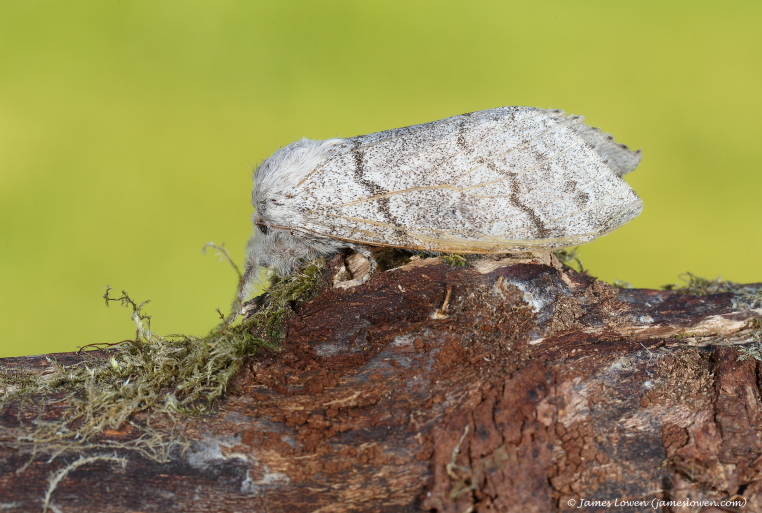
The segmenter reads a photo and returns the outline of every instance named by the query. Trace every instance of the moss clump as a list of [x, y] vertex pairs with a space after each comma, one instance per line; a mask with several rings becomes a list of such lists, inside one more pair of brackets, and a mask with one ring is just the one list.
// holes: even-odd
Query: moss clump
[[[176, 423], [178, 414], [199, 414], [207, 412], [225, 394], [228, 383], [238, 370], [245, 358], [255, 355], [263, 348], [276, 348], [284, 334], [283, 325], [295, 300], [312, 298], [313, 290], [319, 279], [324, 260], [320, 259], [309, 264], [302, 273], [285, 278], [273, 284], [262, 307], [239, 324], [233, 324], [237, 314], [232, 314], [206, 336], [178, 335], [161, 336], [150, 330], [150, 318], [143, 311], [148, 302], [138, 304], [124, 291], [120, 297], [110, 297], [110, 287], [104, 295], [105, 303], [117, 302], [132, 310], [132, 318], [137, 330], [134, 338], [107, 349], [108, 359], [87, 358], [74, 365], [56, 365], [56, 371], [42, 378], [23, 373], [3, 372], [0, 376], [0, 386], [7, 388], [3, 400], [36, 394], [56, 394], [56, 402], [63, 400], [69, 407], [61, 419], [54, 421], [36, 421], [37, 428], [22, 440], [51, 451], [62, 451], [76, 446], [99, 447], [117, 447], [137, 450], [147, 457], [160, 461], [168, 461], [172, 449], [183, 443], [178, 435], [161, 433], [150, 426], [159, 417]], [[143, 434], [129, 443], [93, 442], [93, 438], [107, 429], [119, 429], [126, 421]], [[135, 420], [135, 414], [145, 412], [139, 425]]]
[[319, 258], [308, 264], [301, 273], [291, 275], [275, 280], [260, 302], [260, 306], [255, 313], [249, 315], [241, 325], [256, 336], [261, 343], [270, 345], [277, 344], [282, 340], [283, 334], [284, 322], [292, 310], [291, 306], [295, 300], [308, 301], [313, 298], [317, 292], [317, 284], [320, 279], [322, 270], [325, 264], [325, 259]]
[[465, 255], [453, 253], [446, 253], [441, 256], [442, 261], [451, 266], [458, 267], [462, 267], [467, 265], [467, 259]]
[[573, 248], [566, 248], [554, 251], [552, 252], [561, 263], [570, 267], [580, 273], [586, 273], [583, 263], [579, 257], [579, 250], [578, 246]]
[[683, 285], [669, 284], [662, 287], [666, 290], [673, 290], [693, 295], [705, 295], [732, 292], [736, 292], [743, 286], [733, 282], [724, 280], [720, 277], [713, 279], [709, 279], [695, 275], [688, 272], [678, 277], [686, 283]]
[[666, 290], [672, 290], [686, 294], [697, 295], [705, 295], [727, 293], [734, 293], [734, 307], [739, 310], [745, 310], [762, 307], [762, 288], [740, 284], [730, 281], [724, 280], [720, 277], [713, 279], [709, 279], [695, 275], [689, 272], [678, 277], [686, 283], [683, 285], [669, 284], [662, 287]]

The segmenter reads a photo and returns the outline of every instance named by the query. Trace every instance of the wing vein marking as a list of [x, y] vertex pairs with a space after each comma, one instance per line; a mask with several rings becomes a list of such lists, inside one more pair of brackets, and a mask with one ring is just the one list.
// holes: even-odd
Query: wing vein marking
[[[339, 218], [354, 222], [358, 222], [391, 229], [398, 230], [402, 227], [396, 225], [349, 216], [342, 215], [325, 212], [320, 212], [320, 216], [327, 216]], [[568, 214], [548, 221], [550, 223], [579, 214], [597, 207], [605, 203], [607, 199], [619, 192], [627, 189], [630, 185], [626, 184], [616, 189], [611, 193], [601, 198], [601, 200], [584, 208]], [[471, 234], [475, 233], [472, 229], [468, 231], [464, 230], [452, 229], [448, 231], [440, 230], [433, 228], [409, 227], [405, 227], [405, 230], [412, 235], [414, 231], [429, 231], [443, 234], [452, 233], [456, 233]], [[521, 230], [513, 230], [502, 234], [499, 236], [490, 236], [483, 233], [479, 234], [480, 238], [491, 240], [512, 240], [502, 238], [515, 232], [516, 233]], [[488, 221], [490, 225], [522, 214], [524, 212], [518, 212], [515, 214], [492, 221]], [[587, 184], [583, 189], [591, 186], [607, 174], [602, 172], [595, 180]], [[563, 198], [563, 195], [554, 201], [547, 203], [541, 206], [546, 206], [554, 203]], [[309, 210], [310, 213], [317, 214], [315, 210]], [[534, 239], [537, 240], [557, 240], [555, 239]], [[580, 237], [589, 234], [583, 234], [578, 237]], [[415, 188], [418, 189], [428, 189], [426, 188]]]
[[[533, 205], [534, 209], [546, 207], [554, 204], [564, 199], [572, 196], [574, 194], [567, 194], [563, 193], [560, 195], [556, 196], [550, 201], [537, 205]], [[609, 175], [611, 171], [607, 170], [598, 175], [595, 179], [583, 185], [579, 190], [584, 191], [588, 189]], [[507, 220], [522, 214], [521, 213], [523, 212], [518, 212], [489, 222], [491, 224]], [[504, 196], [481, 196], [469, 195], [470, 197], [483, 198], [499, 198]], [[619, 188], [616, 192], [623, 189]], [[609, 197], [608, 195], [603, 198]]]
[[[320, 212], [320, 216], [328, 216], [348, 220], [348, 221], [359, 222], [376, 226], [389, 228], [394, 230], [398, 230], [402, 227], [392, 224], [386, 223], [348, 216], [344, 216], [342, 215], [325, 212]], [[308, 212], [313, 213], [318, 213], [313, 210], [308, 210]]]
[[[528, 172], [544, 165], [571, 149], [575, 146], [584, 142], [580, 140], [571, 145], [552, 156], [532, 167], [522, 171], [503, 178], [471, 186], [461, 188], [448, 184], [444, 184], [429, 186], [413, 187], [362, 198], [343, 204], [336, 206], [339, 207], [353, 206], [358, 204], [386, 198], [395, 195], [418, 190], [437, 189], [450, 189], [458, 192], [462, 192], [498, 183], [523, 173]], [[469, 171], [470, 172], [482, 166], [478, 166]]]
[[[546, 223], [549, 224], [584, 212], [590, 210], [603, 204], [607, 198], [611, 197], [616, 193], [630, 187], [625, 183], [624, 186], [617, 189], [610, 194], [605, 196], [599, 201], [582, 209], [576, 211], [561, 217], [552, 219], [547, 221]], [[518, 232], [520, 230], [513, 230], [504, 234], [507, 235]]]
[[[502, 178], [463, 188], [464, 191], [487, 186], [492, 185], [531, 171], [548, 163], [554, 159], [578, 145], [585, 142], [583, 140], [579, 140], [560, 151], [558, 153], [531, 167]], [[500, 156], [505, 154], [501, 154]]]
[[[611, 171], [606, 170], [600, 174], [592, 181], [585, 184], [579, 189], [584, 190], [598, 181], [602, 178], [606, 176]], [[497, 198], [504, 197], [504, 194], [494, 195], [467, 194], [467, 196], [475, 198]], [[556, 197], [556, 200], [537, 206], [542, 206], [554, 203], [557, 199], [565, 197], [562, 195]], [[585, 164], [593, 159], [593, 157], [586, 159], [580, 166]]]
[[410, 192], [434, 189], [449, 189], [457, 192], [461, 192], [464, 190], [459, 187], [447, 184], [442, 184], [438, 185], [413, 187], [385, 193], [369, 197], [359, 199], [346, 203], [340, 205], [336, 205], [336, 207], [345, 207], [380, 199], [386, 198], [395, 195]]
[[[368, 148], [382, 143], [397, 139], [404, 136], [409, 134], [400, 134], [400, 135], [377, 141], [373, 143], [369, 143], [359, 147], [362, 149]], [[537, 109], [532, 115], [525, 118], [521, 120], [522, 122], [526, 120], [532, 119], [541, 115], [546, 112], [541, 109]], [[427, 123], [423, 123], [423, 125], [427, 125], [437, 123], [437, 121]], [[452, 117], [460, 117], [464, 115], [462, 114]], [[421, 126], [419, 125], [412, 125], [415, 126]], [[404, 128], [410, 128], [409, 126]], [[365, 137], [364, 135], [359, 137]], [[373, 135], [372, 133], [368, 135]]]
[[[451, 252], [455, 251], [463, 253], [480, 254], [493, 254], [508, 253], [513, 249], [518, 248], [522, 251], [537, 249], [549, 249], [567, 247], [579, 244], [583, 237], [589, 235], [598, 236], [606, 234], [592, 232], [578, 236], [541, 240], [508, 240], [491, 243], [481, 243], [471, 240], [465, 240], [461, 242], [454, 241], [452, 246], [443, 246], [440, 241], [426, 236], [421, 237], [422, 241], [430, 240], [435, 242], [428, 245], [418, 245], [414, 243], [404, 246], [374, 241], [373, 245], [384, 247], [402, 247], [413, 250]], [[296, 230], [320, 235], [321, 233], [303, 227]], [[349, 238], [335, 237], [336, 239], [351, 242], [367, 242]], [[550, 248], [544, 242], [553, 244]]]
[[[541, 239], [507, 239], [502, 236], [492, 236], [480, 233], [478, 239], [458, 239], [449, 235], [453, 233], [463, 233], [467, 235], [474, 235], [473, 231], [466, 232], [465, 230], [452, 230], [446, 231], [433, 228], [430, 228], [425, 230], [442, 235], [444, 239], [435, 239], [430, 236], [421, 233], [417, 231], [408, 231], [409, 235], [422, 241], [455, 242], [460, 241], [471, 244], [482, 242], [496, 244], [504, 244], [506, 243], [516, 245], [522, 244], [530, 246], [537, 246], [537, 242], [570, 241], [590, 235], [594, 235], [597, 232], [591, 232], [570, 237], [551, 238]], [[347, 216], [343, 216], [335, 214], [325, 213], [324, 215], [372, 225], [394, 229], [398, 229], [399, 227], [380, 222]], [[319, 233], [308, 229], [300, 228], [295, 229], [312, 233]], [[341, 239], [344, 240], [352, 240], [350, 239]]]
[[[401, 134], [396, 136], [382, 139], [373, 143], [369, 143], [356, 147], [357, 149], [364, 150], [373, 146], [401, 138], [410, 134]], [[318, 167], [308, 173], [298, 182], [297, 187], [301, 186], [310, 176], [324, 170], [324, 167]], [[522, 122], [542, 115], [547, 112], [541, 109], [536, 109], [536, 111], [530, 116], [521, 120]], [[511, 149], [513, 149], [536, 139], [536, 137], [520, 143]], [[449, 158], [448, 161], [463, 153], [462, 149]], [[553, 128], [537, 136], [540, 137], [545, 135], [555, 129], [556, 127]], [[415, 126], [428, 125], [439, 122], [437, 121], [426, 123], [419, 125], [412, 125]], [[468, 171], [468, 173], [480, 167], [478, 166]], [[367, 137], [367, 135], [357, 136], [355, 138]], [[347, 139], [342, 139], [342, 141], [347, 141], [354, 138], [349, 138]], [[557, 125], [562, 125], [556, 121]], [[411, 127], [402, 127], [406, 129]], [[379, 134], [383, 132], [375, 132]], [[371, 136], [375, 134], [367, 134]], [[398, 129], [390, 129], [393, 130], [400, 130]]]
[[[618, 188], [611, 193], [605, 196], [599, 201], [582, 209], [576, 211], [560, 217], [552, 219], [546, 222], [549, 224], [587, 211], [597, 207], [605, 203], [605, 200], [609, 198], [615, 194], [630, 187], [626, 183], [623, 186]], [[504, 234], [507, 235], [518, 232], [520, 230], [513, 230]]]
[[605, 203], [605, 200], [613, 196], [619, 192], [630, 188], [628, 184], [624, 183], [623, 185], [612, 192], [612, 193], [605, 196], [599, 201], [582, 209], [577, 211], [558, 218], [553, 219], [548, 222], [553, 222], [573, 216], [592, 209], [601, 205]]
[[[476, 166], [468, 170], [465, 174], [469, 174], [477, 169], [484, 166], [498, 158], [506, 155], [525, 146], [550, 133], [551, 133], [561, 127], [560, 123], [557, 123], [556, 125], [542, 133], [537, 135], [518, 144], [501, 153], [497, 154], [493, 156]], [[475, 188], [483, 185], [477, 184], [468, 188]], [[524, 171], [528, 171], [535, 168], [533, 167]], [[486, 184], [490, 184], [494, 182], [486, 182]]]

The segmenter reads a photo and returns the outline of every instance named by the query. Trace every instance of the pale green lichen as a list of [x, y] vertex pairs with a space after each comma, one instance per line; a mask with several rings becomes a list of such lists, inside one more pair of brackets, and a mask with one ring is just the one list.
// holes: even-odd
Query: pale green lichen
[[16, 390], [28, 389], [38, 387], [41, 382], [41, 377], [24, 370], [18, 370], [0, 369], [0, 395], [4, 395], [12, 393]]
[[747, 326], [751, 331], [749, 335], [754, 341], [752, 343], [738, 347], [739, 354], [738, 361], [741, 361], [753, 358], [762, 362], [762, 318], [758, 318], [751, 319]]
[[[21, 372], [7, 371], [0, 372], [0, 390], [5, 389], [3, 400], [55, 395], [55, 402], [68, 404], [68, 409], [59, 421], [42, 421], [44, 411], [40, 409], [36, 427], [20, 438], [20, 442], [33, 443], [35, 453], [39, 447], [54, 453], [77, 446], [133, 449], [150, 458], [167, 462], [173, 449], [184, 445], [178, 434], [151, 427], [160, 418], [175, 424], [179, 414], [199, 414], [207, 412], [225, 393], [230, 380], [240, 368], [245, 358], [253, 356], [263, 348], [276, 349], [284, 334], [284, 323], [291, 310], [292, 301], [311, 299], [325, 260], [319, 259], [312, 262], [301, 272], [275, 282], [268, 292], [263, 306], [240, 323], [234, 324], [237, 311], [227, 317], [206, 336], [180, 335], [160, 336], [151, 330], [149, 316], [143, 312], [147, 302], [138, 304], [124, 290], [120, 297], [111, 297], [109, 287], [104, 296], [106, 303], [117, 302], [132, 310], [131, 317], [137, 329], [135, 338], [107, 348], [108, 358], [89, 358], [83, 352], [83, 361], [68, 366], [51, 360], [55, 371], [43, 377]], [[98, 441], [93, 439], [107, 429], [116, 430], [125, 424], [139, 430], [140, 436], [130, 442]], [[34, 399], [38, 406], [47, 402]], [[140, 421], [134, 416], [141, 413]]]

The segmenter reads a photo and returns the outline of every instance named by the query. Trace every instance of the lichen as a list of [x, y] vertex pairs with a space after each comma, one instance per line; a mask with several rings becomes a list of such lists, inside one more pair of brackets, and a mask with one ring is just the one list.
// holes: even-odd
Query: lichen
[[17, 390], [33, 388], [40, 386], [41, 381], [40, 377], [27, 371], [21, 370], [0, 369], [0, 395], [4, 395], [12, 393]]
[[738, 347], [739, 355], [737, 359], [739, 361], [743, 361], [752, 358], [759, 361], [762, 361], [762, 318], [757, 317], [750, 320], [747, 326], [751, 331], [749, 335], [753, 340], [752, 343], [741, 346]]

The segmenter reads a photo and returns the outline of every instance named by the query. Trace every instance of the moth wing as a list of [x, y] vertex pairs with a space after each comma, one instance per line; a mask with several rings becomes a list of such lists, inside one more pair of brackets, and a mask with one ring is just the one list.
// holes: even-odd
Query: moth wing
[[579, 116], [566, 117], [563, 112], [521, 107], [505, 107], [457, 116], [434, 122], [335, 141], [325, 158], [298, 182], [292, 226], [300, 230], [356, 243], [445, 252], [496, 253], [578, 245], [607, 233], [638, 216], [643, 203], [620, 176], [635, 168], [641, 157], [599, 131], [584, 124]]
[[[566, 117], [561, 112], [562, 116], [556, 116], [558, 122], [564, 124], [589, 145], [592, 146], [612, 171], [620, 177], [635, 170], [640, 162], [642, 156], [640, 150], [632, 151], [625, 145], [615, 142], [613, 135], [603, 133], [600, 129], [584, 124], [584, 116], [574, 115]], [[555, 114], [560, 111], [550, 111]]]

